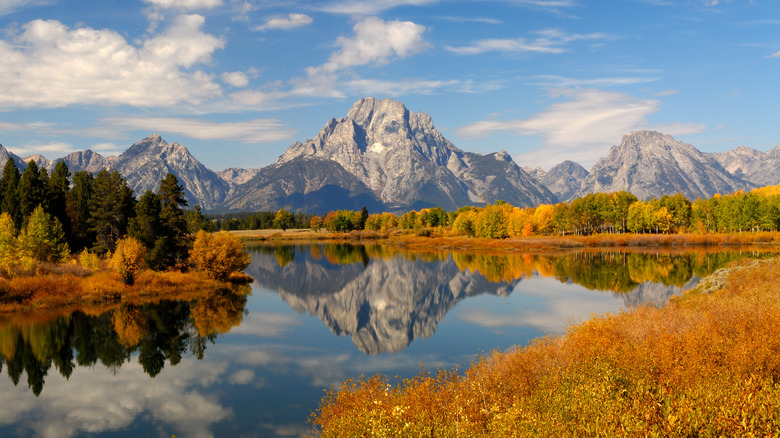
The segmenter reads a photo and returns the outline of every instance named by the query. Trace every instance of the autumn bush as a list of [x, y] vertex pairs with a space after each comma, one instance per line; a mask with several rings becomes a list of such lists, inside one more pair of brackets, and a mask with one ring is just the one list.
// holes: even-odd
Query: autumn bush
[[778, 436], [780, 432], [780, 294], [780, 260], [743, 262], [731, 267], [725, 287], [714, 291], [697, 290], [660, 308], [649, 306], [591, 319], [570, 327], [563, 335], [540, 338], [524, 347], [477, 357], [468, 369], [427, 373], [392, 384], [382, 375], [348, 381], [328, 392], [312, 419], [315, 435], [329, 437], [376, 436], [458, 436], [481, 437], [506, 436]]
[[239, 237], [223, 231], [212, 234], [201, 230], [196, 235], [193, 247], [190, 253], [190, 263], [200, 272], [211, 278], [219, 280], [227, 280], [231, 273], [241, 271], [249, 265], [251, 259]]
[[128, 285], [134, 284], [135, 274], [145, 267], [146, 249], [138, 240], [132, 237], [127, 237], [117, 241], [115, 250], [111, 258], [110, 263], [111, 268], [119, 274], [121, 281]]

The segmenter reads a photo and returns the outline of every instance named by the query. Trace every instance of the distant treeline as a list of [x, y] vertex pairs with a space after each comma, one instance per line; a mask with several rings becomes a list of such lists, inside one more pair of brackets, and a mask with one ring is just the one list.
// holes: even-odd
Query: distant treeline
[[776, 231], [780, 228], [780, 186], [770, 186], [744, 193], [740, 191], [725, 195], [717, 194], [711, 198], [692, 201], [679, 194], [646, 200], [640, 200], [630, 192], [594, 193], [571, 201], [526, 208], [516, 207], [501, 201], [482, 207], [467, 206], [450, 213], [438, 207], [406, 212], [399, 216], [392, 213], [369, 213], [365, 207], [360, 211], [342, 210], [332, 211], [324, 216], [299, 213], [293, 214], [286, 211], [251, 213], [214, 217], [215, 225], [222, 229], [300, 228], [325, 229], [336, 232], [363, 230], [386, 232], [393, 229], [415, 230], [419, 235], [429, 235], [438, 229], [448, 235], [494, 238], [503, 238], [534, 235], [588, 235], [598, 233], [666, 234], [691, 232], [708, 233]]

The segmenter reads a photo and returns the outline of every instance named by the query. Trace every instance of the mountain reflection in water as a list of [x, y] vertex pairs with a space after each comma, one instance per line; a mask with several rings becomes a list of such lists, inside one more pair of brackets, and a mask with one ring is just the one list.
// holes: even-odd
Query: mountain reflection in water
[[575, 283], [588, 289], [619, 294], [628, 308], [647, 303], [658, 305], [696, 284], [698, 280], [731, 261], [746, 256], [745, 252], [665, 252], [583, 251], [560, 254], [483, 254], [436, 251], [423, 253], [399, 250], [379, 245], [330, 244], [310, 246], [252, 246], [253, 262], [247, 271], [261, 286], [276, 292], [294, 309], [318, 317], [336, 334], [350, 336], [357, 347], [366, 354], [393, 353], [406, 349], [413, 340], [432, 336], [438, 324], [453, 307], [465, 298], [483, 294], [508, 296], [523, 279], [534, 277], [552, 277], [564, 283]]

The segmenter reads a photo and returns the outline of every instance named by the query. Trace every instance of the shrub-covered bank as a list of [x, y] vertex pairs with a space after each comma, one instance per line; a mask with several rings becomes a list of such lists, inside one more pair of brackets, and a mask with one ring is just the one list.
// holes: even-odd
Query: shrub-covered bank
[[377, 436], [777, 436], [780, 432], [780, 289], [780, 259], [742, 263], [731, 268], [724, 281], [706, 290], [694, 291], [662, 308], [642, 307], [632, 311], [598, 317], [570, 327], [563, 335], [538, 339], [527, 346], [478, 357], [468, 369], [427, 373], [396, 383], [381, 375], [343, 383], [341, 387], [329, 391], [312, 419], [316, 434], [327, 437]]

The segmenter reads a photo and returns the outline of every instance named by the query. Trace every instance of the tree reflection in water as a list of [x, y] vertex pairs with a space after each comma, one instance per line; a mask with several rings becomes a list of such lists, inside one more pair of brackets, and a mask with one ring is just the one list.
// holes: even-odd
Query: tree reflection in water
[[17, 315], [0, 319], [0, 372], [4, 365], [8, 375], [16, 386], [24, 372], [27, 376], [27, 385], [36, 396], [41, 393], [48, 373], [52, 366], [68, 379], [76, 366], [90, 367], [99, 363], [116, 372], [135, 352], [145, 372], [152, 377], [159, 374], [167, 361], [172, 366], [177, 365], [187, 351], [199, 359], [203, 358], [208, 342], [213, 343], [216, 337], [241, 323], [250, 290], [249, 285], [207, 292], [194, 301], [179, 300], [139, 305], [123, 305], [97, 316], [81, 311], [40, 321], [35, 315]]

